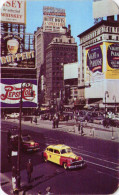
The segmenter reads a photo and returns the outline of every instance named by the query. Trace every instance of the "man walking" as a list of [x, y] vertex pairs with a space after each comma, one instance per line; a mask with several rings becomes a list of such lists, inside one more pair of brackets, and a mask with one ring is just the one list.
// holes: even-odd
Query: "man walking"
[[27, 173], [28, 183], [30, 183], [31, 179], [31, 175], [33, 171], [33, 166], [30, 158], [27, 163], [27, 165], [26, 169]]

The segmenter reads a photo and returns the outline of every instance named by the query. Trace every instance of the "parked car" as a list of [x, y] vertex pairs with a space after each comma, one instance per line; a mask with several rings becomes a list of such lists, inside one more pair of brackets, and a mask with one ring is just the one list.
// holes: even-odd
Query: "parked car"
[[6, 116], [8, 119], [13, 118], [13, 119], [18, 118], [19, 118], [19, 113], [12, 113], [10, 114], [6, 114]]
[[45, 162], [50, 161], [59, 165], [63, 166], [65, 168], [63, 169], [68, 169], [79, 168], [84, 167], [86, 164], [81, 156], [78, 156], [72, 152], [72, 149], [68, 146], [60, 144], [56, 145], [49, 145], [45, 150], [43, 153], [43, 158]]
[[[38, 151], [40, 149], [39, 145], [40, 144], [36, 142], [31, 138], [32, 137], [28, 134], [24, 135], [21, 135], [21, 150], [28, 152], [29, 151]], [[12, 135], [10, 139], [11, 144], [12, 148], [13, 152], [14, 151], [18, 150], [18, 134], [14, 135]]]
[[119, 120], [107, 118], [103, 120], [103, 126], [107, 127], [110, 126], [115, 127], [119, 127]]
[[49, 114], [43, 114], [42, 116], [41, 114], [41, 119], [44, 120], [48, 120], [49, 118]]
[[103, 116], [98, 116], [93, 119], [93, 123], [99, 124], [103, 124], [104, 118]]

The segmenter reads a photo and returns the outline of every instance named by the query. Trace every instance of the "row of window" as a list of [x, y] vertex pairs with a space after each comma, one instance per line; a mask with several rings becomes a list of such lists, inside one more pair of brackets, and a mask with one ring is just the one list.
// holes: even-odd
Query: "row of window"
[[68, 48], [64, 47], [53, 47], [52, 50], [60, 50], [69, 51], [73, 51], [77, 52], [77, 47], [73, 48], [74, 47], [66, 47]]
[[94, 31], [89, 34], [88, 34], [85, 36], [80, 40], [81, 42], [82, 43], [92, 39], [103, 33], [107, 32], [110, 33], [119, 33], [119, 27], [114, 27], [104, 26], [100, 28], [95, 31]]

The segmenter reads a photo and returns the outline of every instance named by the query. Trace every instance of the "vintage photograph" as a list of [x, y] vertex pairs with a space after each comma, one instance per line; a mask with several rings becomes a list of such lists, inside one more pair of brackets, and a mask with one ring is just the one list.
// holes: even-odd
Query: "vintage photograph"
[[0, 144], [0, 195], [87, 195], [96, 195], [119, 194], [119, 91], [119, 0], [0, 0], [0, 54], [1, 75], [0, 106], [1, 119]]

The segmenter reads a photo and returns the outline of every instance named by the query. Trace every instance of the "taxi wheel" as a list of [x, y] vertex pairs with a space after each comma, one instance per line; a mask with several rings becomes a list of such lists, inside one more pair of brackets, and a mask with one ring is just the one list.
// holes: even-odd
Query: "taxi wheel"
[[47, 162], [47, 160], [45, 156], [44, 158], [44, 162]]
[[64, 163], [63, 165], [64, 169], [68, 169], [67, 163]]

